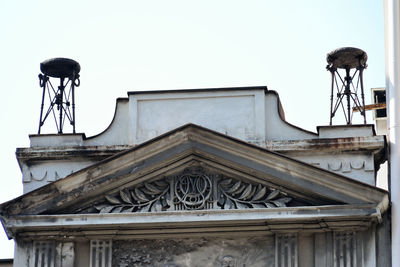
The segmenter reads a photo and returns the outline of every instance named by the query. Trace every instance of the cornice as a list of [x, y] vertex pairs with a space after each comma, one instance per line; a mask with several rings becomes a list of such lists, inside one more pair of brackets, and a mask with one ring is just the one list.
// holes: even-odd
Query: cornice
[[116, 239], [121, 238], [146, 238], [168, 234], [181, 235], [185, 234], [218, 232], [228, 234], [239, 230], [244, 233], [255, 232], [259, 233], [297, 231], [310, 232], [351, 229], [364, 229], [380, 220], [381, 214], [375, 205], [365, 204], [367, 205], [346, 205], [278, 208], [270, 209], [232, 210], [179, 211], [171, 212], [160, 212], [156, 213], [146, 212], [142, 213], [82, 214], [54, 215], [20, 215], [1, 218], [9, 238], [14, 238], [15, 236], [37, 238], [44, 237], [48, 238], [49, 235], [62, 236], [63, 231], [76, 238], [111, 235]]
[[377, 152], [385, 148], [385, 144], [386, 144], [384, 136], [367, 136], [363, 137], [356, 137], [334, 138], [307, 139], [303, 140], [275, 141], [266, 141], [266, 149], [277, 152], [310, 152], [314, 153], [333, 152], [331, 151], [340, 152], [365, 151], [373, 152]]

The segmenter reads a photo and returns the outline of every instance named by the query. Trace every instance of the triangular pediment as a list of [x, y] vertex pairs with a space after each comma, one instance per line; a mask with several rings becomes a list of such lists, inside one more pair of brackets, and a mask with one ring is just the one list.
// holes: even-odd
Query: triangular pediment
[[0, 209], [2, 216], [87, 213], [117, 213], [156, 212], [190, 210], [265, 209], [306, 206], [373, 204], [377, 207], [387, 207], [388, 195], [385, 191], [280, 155], [247, 143], [195, 125], [189, 124], [140, 145], [36, 190], [1, 205]]

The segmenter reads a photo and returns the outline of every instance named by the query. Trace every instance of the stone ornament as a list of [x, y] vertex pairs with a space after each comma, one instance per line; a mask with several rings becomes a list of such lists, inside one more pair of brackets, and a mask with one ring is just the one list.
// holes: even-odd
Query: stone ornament
[[[240, 267], [249, 266], [256, 267], [275, 266], [276, 253], [275, 246], [275, 238], [271, 235], [266, 236], [227, 238], [212, 237], [196, 238], [184, 238], [166, 239], [150, 240], [146, 239], [124, 240], [114, 240], [113, 245], [112, 262], [111, 266], [126, 267], [209, 267]], [[287, 254], [295, 250], [284, 250]]]
[[185, 210], [228, 209], [272, 208], [281, 207], [285, 207], [293, 199], [280, 190], [267, 187], [267, 186], [236, 179], [222, 175], [207, 173], [202, 167], [196, 167], [192, 168], [188, 168], [178, 175], [174, 176], [164, 177], [154, 181], [141, 183], [132, 188], [126, 188], [121, 190], [116, 194], [105, 195], [103, 202], [94, 206], [96, 212], [103, 213], [155, 212]]
[[186, 210], [195, 210], [204, 209], [206, 203], [211, 201], [212, 191], [212, 182], [210, 177], [201, 169], [193, 169], [184, 171], [181, 175], [177, 176], [173, 187], [176, 199], [175, 203], [183, 205]]

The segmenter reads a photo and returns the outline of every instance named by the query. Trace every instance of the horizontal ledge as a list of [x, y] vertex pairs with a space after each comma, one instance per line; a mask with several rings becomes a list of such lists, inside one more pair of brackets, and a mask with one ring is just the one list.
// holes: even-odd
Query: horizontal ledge
[[266, 141], [266, 149], [277, 152], [288, 152], [309, 151], [315, 153], [315, 150], [322, 151], [332, 150], [339, 151], [377, 151], [383, 149], [385, 146], [385, 140], [384, 136], [365, 136], [361, 137], [352, 137], [330, 138], [311, 139], [299, 140], [277, 141]]
[[[383, 136], [369, 136], [365, 137], [332, 138], [316, 139], [297, 140], [281, 141], [269, 141], [265, 142], [265, 148], [271, 151], [284, 153], [285, 152], [312, 151], [315, 153], [315, 149], [322, 150], [338, 150], [342, 151], [363, 150], [379, 150], [385, 148], [385, 141]], [[51, 159], [81, 157], [86, 157], [90, 158], [95, 157], [107, 157], [134, 147], [131, 145], [117, 145], [113, 146], [76, 146], [54, 147], [42, 147], [18, 148], [16, 152], [17, 158], [20, 160]]]
[[117, 145], [113, 146], [77, 146], [55, 147], [43, 147], [21, 148], [17, 148], [16, 155], [18, 160], [28, 160], [59, 159], [82, 158], [98, 158], [103, 159], [114, 155], [118, 153], [134, 147], [135, 146], [129, 145]]
[[214, 226], [208, 227], [165, 228], [137, 229], [116, 229], [110, 230], [106, 229], [86, 230], [77, 229], [73, 230], [69, 229], [62, 229], [50, 231], [43, 231], [31, 229], [30, 231], [18, 232], [18, 238], [37, 240], [76, 240], [107, 239], [119, 240], [128, 239], [158, 239], [208, 237], [236, 237], [263, 236], [271, 235], [275, 233], [318, 233], [330, 231], [360, 231], [368, 229], [372, 223], [367, 221], [347, 221], [345, 225], [340, 222], [330, 222], [329, 225], [322, 223], [306, 224], [262, 225], [257, 226], [253, 225], [247, 226], [222, 226], [218, 227]]
[[[189, 211], [148, 213], [83, 214], [61, 215], [21, 215], [2, 218], [4, 226], [8, 231], [14, 233], [22, 231], [30, 231], [34, 229], [40, 230], [83, 229], [91, 230], [92, 229], [116, 229], [120, 230], [125, 229], [143, 229], [141, 230], [159, 228], [163, 231], [167, 229], [187, 229], [199, 227], [205, 228], [238, 226], [242, 228], [257, 226], [266, 226], [271, 230], [283, 230], [298, 225], [294, 228], [315, 228], [312, 224], [319, 228], [345, 227], [351, 224], [356, 226], [360, 221], [363, 225], [365, 222], [376, 221], [380, 219], [380, 213], [376, 206], [371, 204], [363, 205], [323, 206], [261, 209], [225, 210]], [[290, 226], [285, 228], [285, 225]]]

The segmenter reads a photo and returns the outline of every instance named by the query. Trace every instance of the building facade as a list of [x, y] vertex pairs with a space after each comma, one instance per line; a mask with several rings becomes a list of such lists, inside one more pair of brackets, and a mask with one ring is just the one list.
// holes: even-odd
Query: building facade
[[23, 175], [24, 195], [0, 205], [1, 220], [8, 237], [16, 240], [14, 266], [89, 266], [93, 267], [164, 266], [390, 266], [390, 228], [388, 192], [376, 187], [376, 172], [386, 159], [386, 142], [384, 136], [376, 136], [373, 125], [321, 126], [315, 134], [287, 123], [277, 93], [261, 86], [257, 87], [165, 91], [128, 92], [128, 98], [118, 99], [114, 119], [104, 132], [89, 138], [82, 134], [30, 135], [31, 147], [17, 149], [17, 158]]

